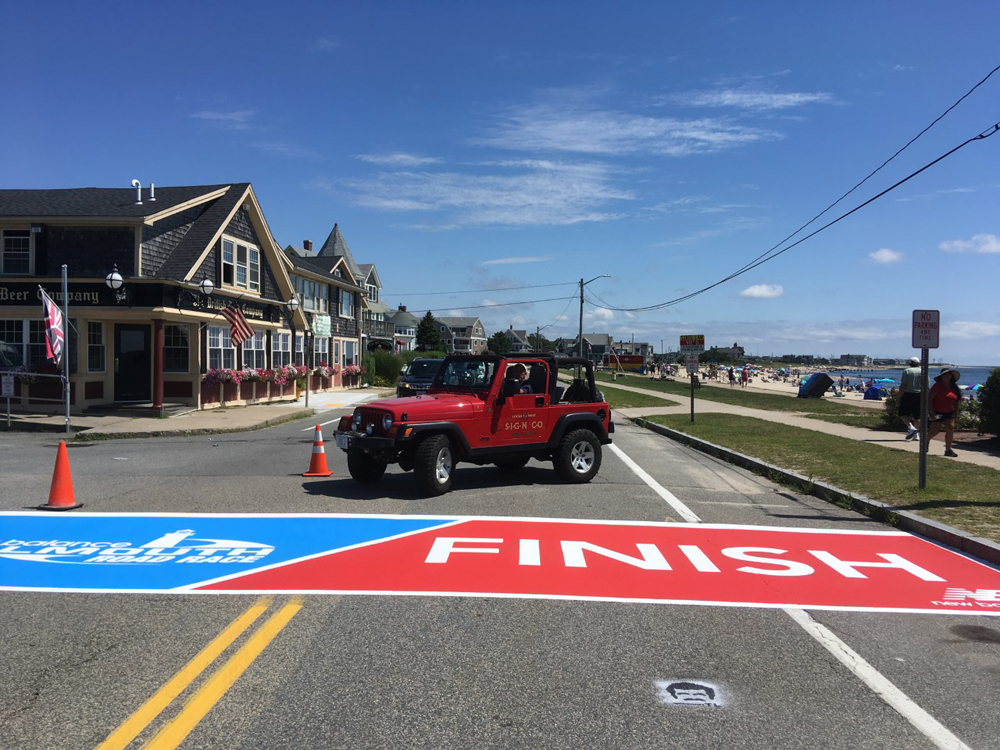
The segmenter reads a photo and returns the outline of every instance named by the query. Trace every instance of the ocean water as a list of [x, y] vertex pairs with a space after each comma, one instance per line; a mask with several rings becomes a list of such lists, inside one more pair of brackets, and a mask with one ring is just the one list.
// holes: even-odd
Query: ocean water
[[[904, 367], [894, 369], [870, 370], [829, 371], [828, 373], [835, 381], [841, 376], [848, 377], [853, 379], [864, 378], [866, 381], [871, 378], [891, 378], [898, 387]], [[962, 373], [958, 384], [962, 387], [979, 383], [984, 384], [991, 371], [998, 366], [969, 366], [958, 365], [954, 366]], [[930, 365], [929, 370], [929, 379], [933, 380], [940, 372], [940, 365]]]

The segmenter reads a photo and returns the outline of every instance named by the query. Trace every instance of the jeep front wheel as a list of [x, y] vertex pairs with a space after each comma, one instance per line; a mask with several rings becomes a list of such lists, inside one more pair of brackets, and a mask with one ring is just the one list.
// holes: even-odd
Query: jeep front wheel
[[600, 467], [602, 458], [601, 446], [597, 437], [591, 430], [579, 429], [571, 432], [562, 439], [555, 453], [553, 460], [555, 470], [562, 480], [571, 483], [585, 483], [590, 481], [597, 473]]
[[366, 453], [362, 449], [352, 448], [347, 451], [348, 470], [353, 479], [361, 483], [367, 484], [377, 482], [383, 475], [386, 470], [387, 463]]
[[440, 495], [448, 492], [451, 488], [454, 463], [451, 445], [447, 435], [433, 435], [423, 440], [418, 447], [415, 454], [413, 467], [415, 479], [419, 487], [429, 495]]

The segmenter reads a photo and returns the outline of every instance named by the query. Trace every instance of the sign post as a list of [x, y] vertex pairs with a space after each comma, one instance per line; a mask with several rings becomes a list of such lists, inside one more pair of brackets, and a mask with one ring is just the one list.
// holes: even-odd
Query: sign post
[[686, 355], [686, 364], [691, 383], [690, 396], [690, 421], [694, 424], [694, 399], [695, 381], [698, 371], [699, 354], [704, 351], [704, 334], [698, 334], [696, 335], [680, 335], [680, 351]]
[[929, 349], [939, 347], [940, 314], [938, 310], [914, 310], [912, 317], [912, 335], [911, 346], [921, 350], [921, 379], [919, 453], [918, 488], [922, 489], [926, 488], [926, 458], [928, 447], [927, 431], [928, 427], [928, 383]]

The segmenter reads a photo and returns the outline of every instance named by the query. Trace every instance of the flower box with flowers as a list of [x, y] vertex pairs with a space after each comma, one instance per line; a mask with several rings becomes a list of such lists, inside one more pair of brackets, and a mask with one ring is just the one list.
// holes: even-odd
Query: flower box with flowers
[[361, 377], [366, 371], [364, 367], [360, 365], [351, 364], [344, 367], [343, 369], [344, 385], [350, 387], [359, 385]]

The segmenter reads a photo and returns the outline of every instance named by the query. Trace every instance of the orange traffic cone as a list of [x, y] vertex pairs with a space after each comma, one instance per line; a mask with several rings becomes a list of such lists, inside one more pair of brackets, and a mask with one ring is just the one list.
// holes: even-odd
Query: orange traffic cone
[[301, 476], [308, 477], [327, 477], [332, 475], [334, 471], [328, 470], [323, 442], [322, 430], [320, 426], [316, 426], [311, 459], [309, 470]]
[[40, 505], [38, 509], [61, 511], [82, 507], [82, 503], [75, 502], [71, 473], [65, 441], [60, 441], [57, 453], [56, 461], [47, 504]]

